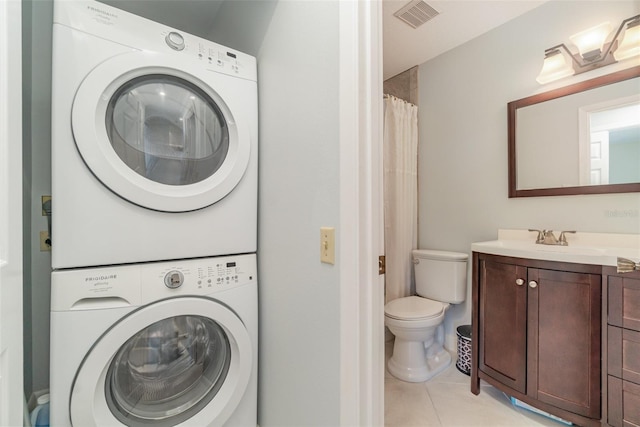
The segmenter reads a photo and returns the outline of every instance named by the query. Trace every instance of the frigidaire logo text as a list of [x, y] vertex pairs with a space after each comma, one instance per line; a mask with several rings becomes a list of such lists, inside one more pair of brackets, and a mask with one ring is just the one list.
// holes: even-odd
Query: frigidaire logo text
[[108, 275], [94, 276], [87, 277], [85, 278], [85, 282], [91, 282], [108, 280], [115, 279], [117, 278], [117, 274], [112, 274]]
[[117, 19], [117, 15], [111, 12], [101, 9], [97, 8], [93, 6], [87, 6], [87, 10], [88, 9], [101, 15], [111, 17], [116, 17]]

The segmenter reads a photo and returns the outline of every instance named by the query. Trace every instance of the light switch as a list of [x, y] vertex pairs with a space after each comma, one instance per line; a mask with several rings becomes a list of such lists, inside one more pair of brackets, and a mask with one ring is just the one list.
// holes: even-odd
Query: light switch
[[321, 227], [320, 232], [321, 236], [320, 241], [320, 258], [321, 262], [331, 264], [335, 264], [335, 228], [331, 227]]

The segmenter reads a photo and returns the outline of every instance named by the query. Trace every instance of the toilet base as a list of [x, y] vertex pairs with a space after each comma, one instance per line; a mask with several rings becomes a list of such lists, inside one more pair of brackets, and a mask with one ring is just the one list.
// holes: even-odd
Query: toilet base
[[[445, 370], [452, 363], [452, 358], [449, 352], [442, 348], [434, 354], [426, 358], [426, 353], [422, 342], [409, 342], [399, 343], [396, 337], [393, 354], [389, 360], [387, 366], [390, 373], [395, 377], [403, 381], [410, 382], [423, 382], [428, 380]], [[422, 348], [412, 348], [418, 346]]]

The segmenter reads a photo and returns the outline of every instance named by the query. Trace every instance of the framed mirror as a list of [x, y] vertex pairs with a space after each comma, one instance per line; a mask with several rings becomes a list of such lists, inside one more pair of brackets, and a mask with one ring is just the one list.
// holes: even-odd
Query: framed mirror
[[508, 103], [508, 164], [509, 198], [517, 197], [640, 192], [640, 66], [631, 68]]

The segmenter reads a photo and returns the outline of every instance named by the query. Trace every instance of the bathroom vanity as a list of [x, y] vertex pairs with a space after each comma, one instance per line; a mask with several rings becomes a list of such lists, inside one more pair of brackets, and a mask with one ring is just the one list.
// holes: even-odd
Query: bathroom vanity
[[521, 401], [578, 425], [587, 426], [611, 425], [616, 426], [640, 425], [640, 272], [617, 273], [615, 267], [618, 255], [637, 261], [640, 257], [640, 236], [579, 233], [568, 238], [569, 246], [552, 246], [535, 244], [535, 234], [519, 230], [500, 230], [498, 241], [473, 243], [472, 358], [471, 392], [479, 394], [481, 379]]
[[607, 302], [608, 312], [606, 328], [607, 353], [606, 358], [606, 404], [608, 412], [608, 423], [613, 426], [627, 426], [640, 425], [640, 270], [631, 273], [617, 274], [614, 267], [605, 267], [604, 271], [607, 284]]

